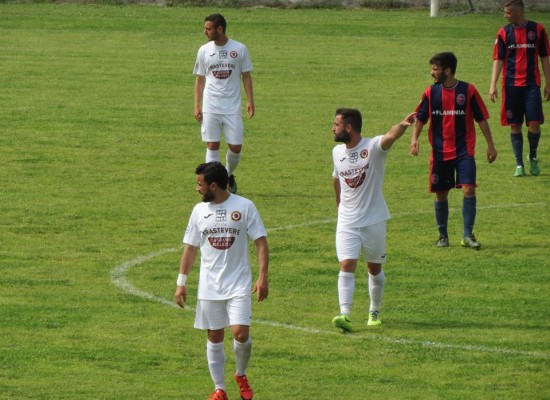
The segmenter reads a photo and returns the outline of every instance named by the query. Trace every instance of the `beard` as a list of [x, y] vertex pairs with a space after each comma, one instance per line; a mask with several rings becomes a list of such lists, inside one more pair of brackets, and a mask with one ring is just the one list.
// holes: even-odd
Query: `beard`
[[447, 76], [444, 72], [439, 75], [440, 76], [436, 79], [436, 83], [438, 84], [442, 84], [447, 80]]
[[345, 143], [349, 143], [351, 140], [350, 135], [345, 131], [341, 132], [343, 133], [337, 134], [335, 135], [334, 140], [336, 142]]
[[202, 194], [202, 202], [210, 202], [214, 200], [215, 198], [214, 194], [210, 191], [205, 192], [207, 193]]

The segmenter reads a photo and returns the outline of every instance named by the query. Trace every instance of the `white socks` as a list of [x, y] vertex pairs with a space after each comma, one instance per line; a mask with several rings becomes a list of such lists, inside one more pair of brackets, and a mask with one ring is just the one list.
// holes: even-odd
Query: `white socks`
[[340, 271], [338, 277], [338, 291], [339, 297], [340, 313], [343, 314], [350, 315], [352, 306], [353, 298], [355, 287], [355, 277], [354, 273]]
[[[338, 288], [340, 312], [342, 314], [350, 315], [352, 307], [355, 287], [355, 273], [340, 271], [338, 277]], [[385, 283], [385, 275], [382, 269], [379, 274], [375, 275], [368, 274], [368, 283], [370, 299], [370, 307], [369, 311], [380, 311]]]
[[369, 272], [368, 284], [369, 282], [370, 307], [370, 311], [380, 311], [381, 307], [382, 298], [385, 284], [385, 277], [384, 272], [382, 269], [379, 274], [375, 275], [371, 275]]
[[207, 148], [206, 152], [205, 163], [217, 161], [218, 163], [220, 160], [220, 154], [219, 156], [220, 151], [218, 150], [211, 150]]
[[[207, 340], [207, 358], [210, 374], [216, 389], [221, 389], [225, 391], [225, 362], [226, 360], [224, 346], [224, 342], [216, 343], [212, 343]], [[251, 357], [252, 345], [252, 338], [249, 336], [248, 340], [243, 343], [233, 340], [233, 348], [235, 353], [236, 363], [236, 374], [239, 376], [246, 375], [246, 371]]]
[[207, 340], [207, 359], [211, 377], [214, 383], [215, 389], [221, 389], [225, 391], [224, 370], [226, 356], [225, 358], [224, 344], [223, 342], [217, 343], [212, 343]]
[[241, 376], [246, 375], [246, 370], [248, 366], [251, 356], [252, 346], [252, 341], [250, 335], [246, 342], [242, 343], [239, 342], [234, 339], [233, 344], [233, 348], [235, 353], [236, 363], [236, 375]]
[[226, 166], [228, 173], [229, 176], [233, 174], [233, 173], [237, 167], [241, 158], [241, 153], [235, 153], [228, 149], [226, 155]]

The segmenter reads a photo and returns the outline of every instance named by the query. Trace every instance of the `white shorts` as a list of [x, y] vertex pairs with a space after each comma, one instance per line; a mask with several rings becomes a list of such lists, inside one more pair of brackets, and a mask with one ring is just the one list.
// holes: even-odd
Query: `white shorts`
[[378, 223], [367, 227], [357, 228], [337, 227], [336, 236], [336, 250], [338, 259], [340, 262], [344, 260], [358, 260], [362, 252], [366, 262], [377, 263], [384, 263], [386, 259], [386, 221]]
[[202, 141], [207, 142], [221, 142], [222, 130], [224, 134], [226, 143], [234, 145], [242, 145], [243, 141], [243, 135], [244, 129], [242, 117], [240, 114], [222, 114], [204, 113], [201, 128]]
[[225, 328], [234, 325], [240, 325], [251, 326], [251, 296], [242, 296], [224, 300], [198, 300], [197, 302], [194, 327], [197, 329], [203, 329], [216, 330]]

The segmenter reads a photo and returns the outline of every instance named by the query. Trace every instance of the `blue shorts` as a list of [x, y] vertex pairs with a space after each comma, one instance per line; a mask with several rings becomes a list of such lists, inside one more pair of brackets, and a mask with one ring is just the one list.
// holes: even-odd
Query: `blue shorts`
[[535, 122], [544, 123], [544, 117], [542, 103], [541, 89], [536, 86], [523, 87], [505, 86], [502, 93], [501, 118], [501, 123], [503, 126], [518, 125], [522, 125], [525, 117], [525, 121], [527, 125], [531, 122]]
[[443, 192], [448, 191], [453, 188], [458, 188], [464, 186], [476, 186], [476, 167], [475, 158], [472, 156], [446, 161], [431, 161], [430, 172], [430, 192]]

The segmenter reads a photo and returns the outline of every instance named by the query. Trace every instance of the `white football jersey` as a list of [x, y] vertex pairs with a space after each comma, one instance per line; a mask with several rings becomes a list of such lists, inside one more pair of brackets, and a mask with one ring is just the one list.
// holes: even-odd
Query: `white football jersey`
[[334, 166], [333, 177], [339, 179], [341, 189], [340, 202], [338, 209], [338, 225], [353, 228], [363, 227], [375, 224], [390, 219], [390, 215], [384, 197], [382, 190], [387, 152], [381, 148], [381, 135], [373, 138], [362, 138], [359, 144], [354, 149], [348, 149], [345, 144], [336, 145], [333, 150], [333, 158]]
[[200, 264], [198, 293], [197, 298], [203, 300], [222, 300], [244, 295], [251, 295], [251, 270], [248, 253], [248, 242], [267, 235], [264, 225], [254, 204], [249, 200], [237, 195], [230, 194], [229, 198], [221, 204], [216, 204], [209, 202], [198, 203], [193, 210], [182, 243], [200, 247]]
[[199, 48], [193, 73], [196, 75], [205, 76], [205, 85], [203, 93], [203, 100], [202, 109], [203, 113], [232, 114], [241, 114], [241, 77], [242, 73], [252, 71], [253, 67], [246, 45], [230, 39], [223, 47], [217, 47], [214, 41], [210, 41]]

